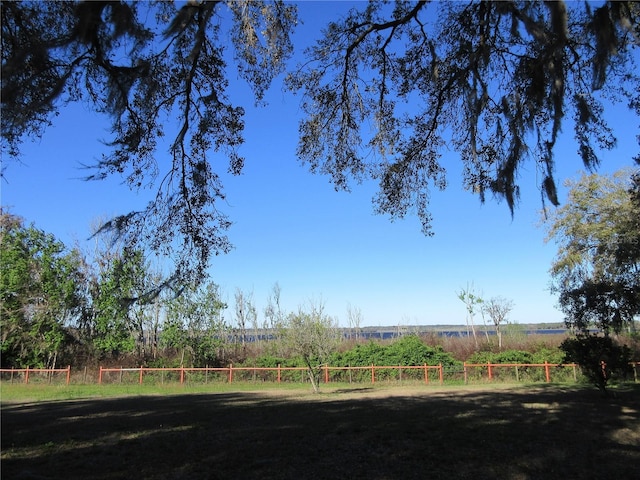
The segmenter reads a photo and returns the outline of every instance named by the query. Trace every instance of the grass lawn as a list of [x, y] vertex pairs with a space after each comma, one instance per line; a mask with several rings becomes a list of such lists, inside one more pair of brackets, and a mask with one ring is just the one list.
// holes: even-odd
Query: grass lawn
[[1, 411], [2, 479], [450, 479], [640, 479], [640, 385], [621, 386], [609, 398], [590, 387], [552, 385], [447, 387], [423, 386], [331, 387], [314, 396], [307, 387], [255, 390], [255, 384], [240, 392], [236, 383], [233, 390], [177, 387], [93, 387], [84, 391], [79, 387], [38, 387], [3, 385]]

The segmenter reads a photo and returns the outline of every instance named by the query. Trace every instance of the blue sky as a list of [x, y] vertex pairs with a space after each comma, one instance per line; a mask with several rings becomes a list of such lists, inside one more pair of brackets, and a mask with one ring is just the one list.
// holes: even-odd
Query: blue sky
[[[445, 192], [433, 191], [431, 201], [435, 237], [425, 237], [415, 216], [391, 223], [387, 217], [374, 215], [371, 201], [377, 186], [369, 182], [355, 187], [352, 193], [336, 192], [326, 177], [312, 175], [296, 158], [300, 98], [284, 92], [277, 80], [268, 95], [269, 107], [255, 109], [247, 89], [239, 84], [234, 92], [246, 109], [246, 143], [240, 151], [247, 159], [242, 177], [224, 177], [228, 203], [224, 210], [234, 223], [228, 234], [235, 248], [229, 255], [213, 258], [210, 278], [220, 285], [230, 307], [227, 316], [230, 321], [235, 288], [252, 293], [260, 317], [275, 281], [281, 286], [283, 307], [289, 311], [309, 301], [323, 301], [327, 312], [347, 325], [347, 305], [361, 309], [364, 325], [385, 326], [465, 323], [465, 307], [455, 294], [471, 282], [484, 299], [501, 296], [514, 302], [510, 320], [520, 323], [563, 321], [561, 313], [555, 308], [556, 300], [549, 292], [548, 271], [556, 251], [554, 243], [544, 244], [545, 230], [538, 225], [541, 200], [534, 164], [529, 165], [521, 175], [522, 200], [513, 220], [506, 205], [490, 200], [485, 204], [461, 188], [461, 164], [455, 152], [444, 153], [443, 162], [448, 172], [449, 187]], [[25, 142], [21, 162], [4, 161], [6, 181], [1, 182], [2, 205], [70, 245], [76, 241], [85, 246], [92, 222], [97, 218], [125, 212], [145, 204], [149, 191], [134, 194], [116, 178], [90, 184], [79, 179], [86, 174], [78, 166], [92, 163], [104, 148], [98, 140], [108, 138], [107, 122], [78, 103], [63, 110], [41, 139]], [[631, 158], [637, 151], [638, 119], [620, 107], [608, 113], [619, 139], [618, 149], [605, 154], [600, 173], [609, 173], [632, 163]], [[327, 18], [346, 7], [346, 3], [311, 2], [301, 6], [300, 17], [308, 23], [299, 27], [297, 47], [315, 37]], [[568, 123], [556, 152], [558, 180], [578, 176], [581, 165]], [[567, 193], [561, 188], [561, 202]]]

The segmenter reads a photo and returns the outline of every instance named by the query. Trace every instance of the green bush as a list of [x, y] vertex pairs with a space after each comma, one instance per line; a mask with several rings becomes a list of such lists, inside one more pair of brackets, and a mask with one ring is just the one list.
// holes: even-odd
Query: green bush
[[560, 347], [565, 355], [565, 361], [580, 364], [583, 373], [591, 383], [604, 390], [610, 381], [624, 379], [630, 371], [630, 350], [627, 346], [616, 343], [612, 338], [586, 334], [564, 340]]
[[408, 335], [388, 345], [382, 345], [373, 341], [366, 344], [358, 345], [348, 351], [334, 354], [331, 359], [331, 365], [336, 366], [368, 366], [372, 365], [385, 366], [420, 366], [425, 364], [451, 366], [461, 364], [449, 353], [444, 351], [441, 346], [429, 347], [418, 337], [414, 335]]
[[533, 363], [533, 355], [529, 352], [517, 350], [507, 350], [503, 352], [478, 352], [472, 355], [467, 361], [467, 363], [483, 364], [487, 363], [496, 364], [515, 363], [522, 364]]
[[547, 362], [551, 364], [557, 365], [563, 363], [565, 357], [563, 352], [559, 349], [553, 349], [543, 348], [533, 353], [533, 363], [543, 363]]

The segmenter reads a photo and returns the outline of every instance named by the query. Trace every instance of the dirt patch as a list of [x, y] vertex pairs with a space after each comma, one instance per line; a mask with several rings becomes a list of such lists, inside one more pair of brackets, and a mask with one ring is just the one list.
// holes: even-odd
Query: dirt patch
[[620, 391], [615, 398], [605, 398], [592, 389], [548, 387], [524, 388], [429, 388], [415, 387], [326, 390], [319, 395], [298, 391], [277, 390], [256, 392], [151, 396], [4, 405], [2, 409], [2, 478], [81, 479], [237, 479], [414, 479], [433, 478], [512, 479], [635, 478], [640, 464], [640, 387]]

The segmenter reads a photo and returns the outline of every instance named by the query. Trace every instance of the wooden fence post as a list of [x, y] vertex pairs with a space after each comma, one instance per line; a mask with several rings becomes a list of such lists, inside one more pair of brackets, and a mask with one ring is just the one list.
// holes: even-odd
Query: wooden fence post
[[69, 385], [70, 383], [70, 376], [71, 368], [69, 364], [67, 368], [66, 385]]
[[142, 385], [143, 381], [143, 367], [141, 364], [139, 375], [139, 384]]
[[488, 379], [491, 380], [492, 380], [493, 376], [492, 375], [492, 367], [490, 362], [487, 363], [488, 369]]
[[519, 382], [519, 368], [517, 364], [515, 366], [516, 381]]
[[325, 384], [329, 382], [328, 368], [328, 364], [325, 364], [323, 368], [324, 368], [324, 378]]
[[[576, 365], [574, 362], [573, 367], [573, 372], [574, 382], [577, 382], [577, 374], [576, 369]], [[634, 376], [636, 373], [634, 368], [634, 370]], [[637, 381], [637, 376], [636, 378], [636, 383]]]
[[103, 367], [101, 366], [100, 365], [99, 370], [98, 384], [102, 384]]
[[443, 382], [443, 366], [441, 362], [439, 365], [439, 377], [440, 383], [442, 386]]
[[425, 384], [427, 384], [429, 383], [428, 372], [428, 368], [426, 363], [424, 363], [424, 372]]
[[281, 383], [281, 364], [279, 363], [277, 367], [277, 383]]
[[29, 382], [29, 366], [27, 366], [25, 372], [25, 384], [28, 384]]
[[180, 370], [180, 384], [183, 384], [185, 379], [185, 374], [184, 367], [185, 366], [181, 365]]
[[229, 374], [228, 379], [229, 383], [232, 383], [233, 379], [233, 367], [231, 363], [230, 362], [229, 369]]
[[468, 382], [468, 375], [466, 362], [463, 362], [463, 368], [464, 380], [464, 384], [467, 384]]
[[371, 376], [372, 384], [376, 383], [375, 382], [375, 369], [374, 364], [372, 364], [371, 369]]
[[550, 378], [549, 365], [548, 361], [545, 361], [545, 372], [546, 382], [548, 383], [550, 382]]

